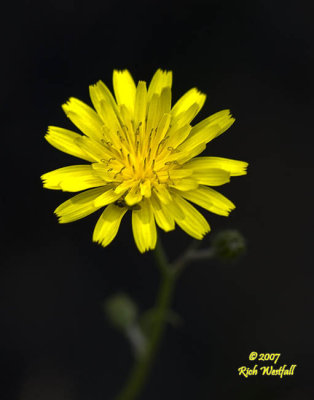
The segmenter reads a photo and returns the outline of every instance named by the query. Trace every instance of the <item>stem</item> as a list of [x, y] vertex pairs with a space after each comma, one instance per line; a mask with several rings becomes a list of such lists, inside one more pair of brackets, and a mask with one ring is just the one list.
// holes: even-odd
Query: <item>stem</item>
[[186, 265], [190, 263], [192, 261], [197, 261], [210, 259], [214, 258], [216, 254], [215, 249], [211, 248], [205, 249], [197, 249], [200, 245], [200, 241], [196, 240], [194, 240], [184, 253], [173, 263], [172, 269], [175, 274], [180, 274]]
[[147, 348], [143, 356], [139, 358], [132, 369], [126, 384], [120, 393], [116, 398], [116, 400], [134, 400], [139, 395], [150, 372], [153, 365], [154, 359], [160, 343], [161, 338], [165, 328], [166, 320], [166, 316], [170, 303], [175, 284], [175, 276], [174, 272], [170, 267], [165, 253], [159, 240], [158, 240], [156, 248], [154, 252], [156, 262], [161, 272], [161, 282], [156, 302], [156, 319], [154, 323], [154, 328], [147, 344]]

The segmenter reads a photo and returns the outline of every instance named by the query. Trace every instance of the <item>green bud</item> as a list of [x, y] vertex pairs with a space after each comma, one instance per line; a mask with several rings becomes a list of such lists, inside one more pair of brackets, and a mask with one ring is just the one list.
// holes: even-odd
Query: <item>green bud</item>
[[246, 252], [246, 242], [244, 237], [238, 230], [225, 230], [218, 233], [214, 235], [212, 243], [212, 248], [216, 257], [223, 261], [230, 261], [235, 260]]
[[110, 322], [118, 329], [124, 331], [128, 330], [131, 326], [135, 324], [137, 317], [138, 312], [137, 307], [133, 300], [125, 294], [121, 293], [114, 295], [107, 300], [104, 305], [105, 311]]

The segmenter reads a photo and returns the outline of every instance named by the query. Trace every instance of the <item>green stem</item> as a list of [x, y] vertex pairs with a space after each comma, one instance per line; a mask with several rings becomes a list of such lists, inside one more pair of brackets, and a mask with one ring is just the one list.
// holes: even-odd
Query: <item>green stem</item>
[[154, 253], [156, 262], [161, 272], [161, 282], [156, 302], [156, 319], [154, 322], [154, 328], [149, 339], [146, 350], [142, 357], [140, 357], [132, 369], [126, 384], [120, 393], [116, 398], [116, 400], [132, 400], [136, 399], [143, 387], [153, 365], [154, 359], [160, 343], [161, 338], [165, 328], [167, 311], [169, 310], [171, 299], [175, 284], [175, 273], [170, 267], [165, 253], [159, 240]]

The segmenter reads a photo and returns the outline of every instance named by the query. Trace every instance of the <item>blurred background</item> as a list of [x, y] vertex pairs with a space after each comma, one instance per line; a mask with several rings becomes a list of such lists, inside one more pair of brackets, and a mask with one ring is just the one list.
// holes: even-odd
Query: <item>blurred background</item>
[[[75, 159], [51, 147], [43, 138], [49, 124], [74, 129], [60, 107], [71, 95], [89, 103], [88, 86], [101, 78], [111, 88], [112, 69], [128, 68], [136, 79], [149, 81], [158, 67], [174, 71], [173, 99], [195, 86], [209, 96], [195, 122], [221, 109], [230, 108], [236, 119], [232, 128], [208, 146], [205, 154], [245, 160], [250, 163], [248, 175], [218, 189], [238, 205], [229, 218], [206, 214], [214, 233], [226, 228], [236, 228], [247, 238], [248, 254], [238, 262], [227, 264], [216, 260], [190, 265], [180, 277], [174, 297], [173, 309], [184, 321], [177, 327], [169, 326], [150, 379], [141, 399], [204, 399], [208, 400], [251, 399], [306, 400], [314, 398], [313, 377], [313, 186], [312, 139], [314, 40], [313, 25], [314, 4], [310, 1], [163, 1], [102, 1], [48, 0], [44, 2], [26, 0], [4, 4], [1, 15], [1, 86], [2, 178], [0, 226], [2, 231], [0, 281], [0, 400], [110, 400], [122, 385], [132, 364], [132, 354], [125, 338], [110, 325], [103, 311], [104, 300], [119, 291], [129, 294], [144, 312], [153, 305], [159, 279], [151, 254], [140, 255], [134, 244], [129, 219], [125, 218], [115, 241], [106, 250], [91, 241], [92, 232], [100, 212], [68, 225], [58, 225], [52, 210], [72, 195], [43, 189], [39, 177], [44, 172], [75, 163]], [[247, 357], [251, 351], [281, 353], [280, 365], [298, 364], [294, 376], [284, 378], [255, 376], [246, 379], [238, 376], [237, 368], [250, 364]], [[189, 237], [178, 229], [161, 237], [172, 260], [189, 244]], [[203, 241], [203, 248], [211, 242], [211, 234]]]

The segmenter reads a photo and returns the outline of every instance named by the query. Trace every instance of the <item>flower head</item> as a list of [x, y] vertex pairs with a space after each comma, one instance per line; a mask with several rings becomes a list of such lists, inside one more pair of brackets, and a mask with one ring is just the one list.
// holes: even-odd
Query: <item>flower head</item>
[[176, 224], [194, 238], [200, 239], [211, 230], [206, 220], [190, 202], [216, 214], [227, 216], [235, 206], [231, 201], [210, 187], [222, 185], [228, 182], [231, 176], [245, 175], [247, 162], [215, 157], [196, 157], [206, 148], [206, 144], [228, 129], [235, 122], [228, 109], [218, 112], [192, 127], [191, 122], [203, 106], [206, 96], [195, 88], [188, 91], [171, 107], [172, 72], [158, 69], [147, 88], [145, 81], [139, 81], [137, 87], [127, 70], [113, 72], [113, 86], [115, 98], [101, 80], [90, 87], [90, 95], [94, 109], [73, 97], [62, 107], [69, 118], [84, 135], [66, 129], [50, 126], [45, 137], [49, 143], [58, 149], [91, 163], [64, 167], [42, 175], [43, 184], [45, 188], [74, 192], [83, 191], [60, 205], [55, 211], [61, 224], [77, 220], [105, 207], [94, 229], [93, 240], [106, 246], [113, 240], [117, 233], [123, 216], [128, 211], [132, 211], [132, 226], [135, 242], [140, 252], [155, 248], [157, 235], [156, 224], [165, 231], [172, 231]]

